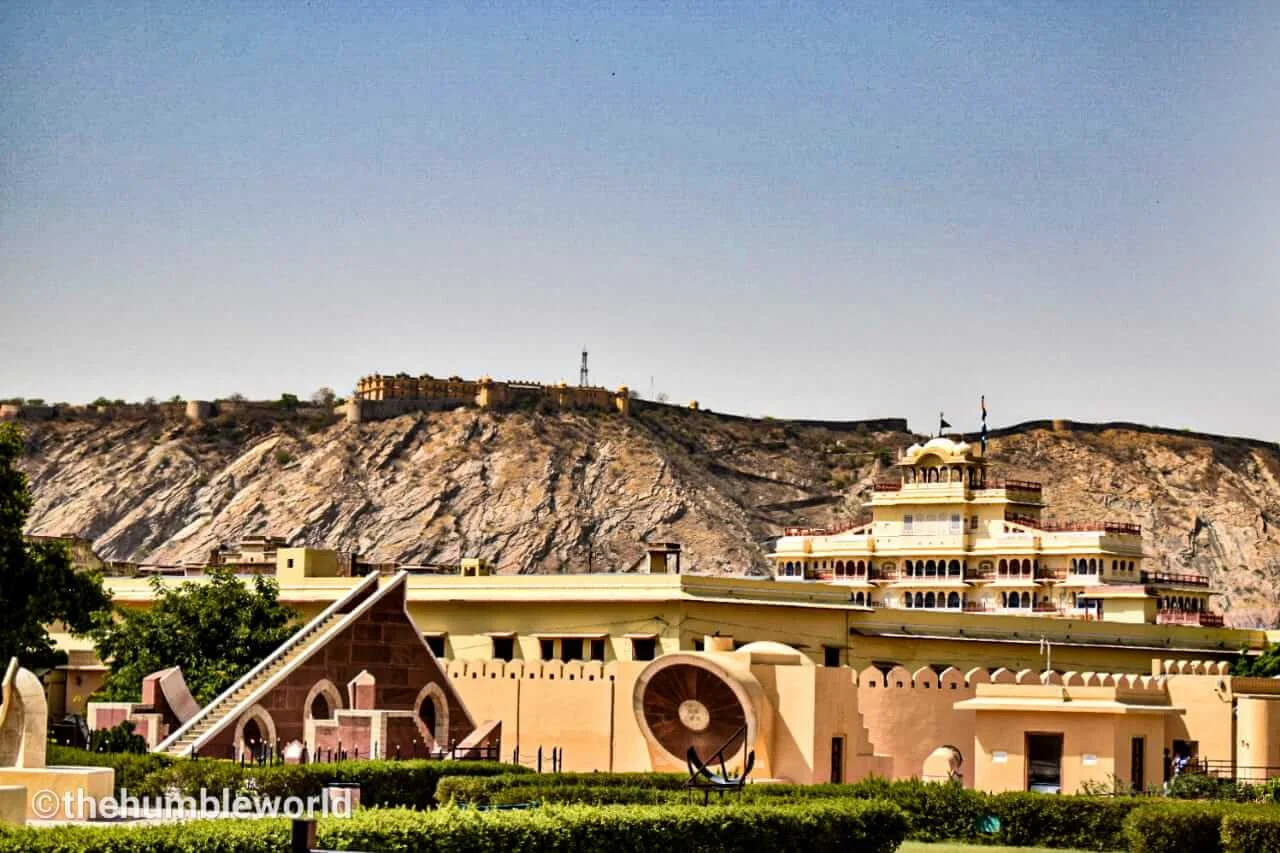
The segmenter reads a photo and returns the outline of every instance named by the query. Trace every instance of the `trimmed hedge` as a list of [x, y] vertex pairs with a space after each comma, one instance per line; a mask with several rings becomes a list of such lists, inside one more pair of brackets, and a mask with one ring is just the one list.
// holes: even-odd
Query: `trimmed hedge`
[[[688, 774], [642, 773], [570, 773], [530, 774], [524, 771], [484, 777], [452, 777], [441, 780], [437, 792], [437, 799], [439, 803], [452, 802], [478, 805], [517, 802], [507, 791], [516, 788], [525, 789], [529, 788], [567, 790], [565, 802], [580, 802], [572, 798], [572, 791], [617, 791], [622, 790], [681, 791]], [[623, 794], [616, 800], [604, 799], [599, 802], [628, 803], [636, 801]]]
[[[834, 800], [886, 800], [903, 809], [909, 820], [909, 839], [922, 841], [977, 840], [980, 819], [991, 813], [985, 794], [965, 789], [958, 783], [939, 784], [916, 781], [892, 781], [874, 778], [851, 784], [796, 785], [769, 783], [748, 784], [741, 795], [725, 794], [723, 802], [751, 804], [793, 804]], [[546, 804], [625, 805], [684, 803], [690, 796], [683, 786], [687, 777], [681, 774], [547, 774], [531, 776], [495, 776], [481, 779], [453, 778], [442, 780], [436, 796], [441, 803], [491, 805], [535, 802]], [[711, 803], [720, 802], [719, 795], [712, 794]]]
[[1224, 817], [1231, 812], [1249, 810], [1246, 806], [1224, 803], [1183, 801], [1146, 804], [1134, 809], [1124, 821], [1124, 832], [1131, 853], [1182, 853], [1189, 850], [1198, 853], [1223, 853], [1221, 840]]
[[[899, 809], [886, 802], [831, 801], [796, 805], [725, 808], [653, 807], [572, 807], [503, 812], [445, 809], [427, 813], [404, 810], [361, 810], [348, 819], [328, 818], [319, 822], [317, 843], [321, 848], [374, 851], [420, 851], [424, 853], [540, 853], [545, 850], [623, 853], [670, 853], [675, 850], [697, 853], [752, 853], [791, 849], [817, 853], [840, 853], [852, 849], [869, 853], [893, 853], [906, 835], [906, 819]], [[67, 827], [0, 831], [0, 852], [81, 853], [106, 850], [115, 853], [273, 853], [288, 848], [289, 828], [284, 820], [196, 821], [183, 824], [129, 828]]]
[[1013, 846], [1033, 846], [1095, 850], [1115, 850], [1128, 848], [1125, 832], [1125, 822], [1128, 815], [1151, 801], [1139, 798], [1046, 795], [1027, 792], [1009, 792], [986, 797], [986, 809], [1000, 821], [1000, 830], [993, 835], [995, 843]]
[[151, 753], [138, 754], [130, 753], [100, 753], [71, 747], [48, 744], [45, 763], [50, 766], [76, 766], [109, 767], [115, 770], [115, 790], [118, 797], [122, 790], [137, 792], [143, 785], [147, 777], [171, 765], [175, 760], [166, 755]]
[[1221, 846], [1224, 853], [1280, 853], [1280, 810], [1273, 807], [1266, 807], [1257, 809], [1231, 811], [1224, 815], [1221, 822]]
[[365, 806], [400, 807], [427, 809], [435, 806], [437, 785], [444, 777], [509, 776], [532, 772], [514, 765], [486, 761], [392, 760], [366, 760], [296, 765], [241, 766], [235, 762], [204, 759], [183, 759], [145, 778], [136, 793], [140, 796], [158, 797], [173, 789], [184, 795], [197, 796], [201, 790], [220, 791], [225, 788], [235, 793], [254, 793], [265, 796], [293, 796], [306, 797], [320, 794], [327, 783], [358, 783], [361, 787], [361, 804]]
[[[1149, 800], [1013, 793], [992, 796], [952, 783], [927, 783], [916, 780], [890, 781], [878, 777], [851, 784], [792, 785], [768, 783], [749, 784], [741, 795], [727, 794], [724, 802], [762, 805], [847, 800], [885, 800], [901, 808], [909, 821], [908, 839], [919, 841], [984, 841], [1019, 846], [1041, 846], [1114, 851], [1127, 846], [1123, 828], [1125, 816]], [[447, 779], [440, 782], [439, 801], [478, 805], [525, 803], [602, 805], [684, 803], [689, 795], [683, 790], [683, 775], [656, 777], [653, 785], [636, 785], [636, 774], [548, 774], [531, 776], [497, 776], [480, 779]], [[981, 833], [980, 824], [986, 816], [998, 817], [1001, 830], [992, 834]]]

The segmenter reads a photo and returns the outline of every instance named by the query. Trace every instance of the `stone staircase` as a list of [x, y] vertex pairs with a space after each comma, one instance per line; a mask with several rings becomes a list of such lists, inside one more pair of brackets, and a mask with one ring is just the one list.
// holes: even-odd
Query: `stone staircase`
[[323, 619], [306, 627], [275, 652], [263, 668], [228, 694], [216, 700], [193, 718], [181, 737], [169, 744], [163, 749], [164, 753], [174, 757], [186, 757], [190, 755], [191, 749], [203, 736], [221, 727], [227, 720], [250, 696], [293, 662], [307, 653], [327, 629], [345, 617], [347, 613], [333, 612]]

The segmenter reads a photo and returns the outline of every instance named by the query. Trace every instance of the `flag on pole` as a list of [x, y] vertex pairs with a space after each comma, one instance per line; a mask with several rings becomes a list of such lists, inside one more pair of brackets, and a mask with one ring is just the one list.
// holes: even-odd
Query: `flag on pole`
[[981, 395], [981, 422], [980, 445], [982, 453], [985, 455], [987, 442], [987, 409], [985, 403], [985, 395]]
[[951, 426], [945, 419], [942, 412], [939, 412], [939, 418], [940, 424], [939, 435], [941, 436], [943, 430], [950, 428]]

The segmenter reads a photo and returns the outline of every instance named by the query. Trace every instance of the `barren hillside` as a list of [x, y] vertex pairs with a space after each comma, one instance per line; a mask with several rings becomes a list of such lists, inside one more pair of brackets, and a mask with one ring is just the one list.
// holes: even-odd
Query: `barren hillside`
[[[857, 513], [871, 483], [912, 435], [840, 426], [728, 419], [708, 413], [658, 406], [641, 408], [633, 418], [596, 414], [518, 412], [494, 414], [465, 409], [356, 425], [287, 418], [221, 416], [200, 427], [158, 414], [58, 420], [29, 424], [27, 466], [36, 496], [29, 532], [88, 536], [106, 559], [164, 562], [201, 558], [218, 545], [251, 533], [272, 533], [299, 542], [353, 550], [375, 560], [452, 563], [465, 555], [484, 555], [511, 572], [577, 572], [631, 569], [642, 558], [642, 541], [682, 541], [692, 571], [762, 573], [768, 541], [787, 523], [820, 523]], [[1280, 614], [1280, 453], [1274, 445], [1129, 429], [1093, 431], [1034, 428], [992, 440], [988, 456], [1009, 474], [1044, 480], [1052, 517], [1129, 520], [1142, 523], [1148, 551], [1161, 566], [1205, 571], [1224, 589], [1223, 608], [1236, 624], [1274, 624]]]

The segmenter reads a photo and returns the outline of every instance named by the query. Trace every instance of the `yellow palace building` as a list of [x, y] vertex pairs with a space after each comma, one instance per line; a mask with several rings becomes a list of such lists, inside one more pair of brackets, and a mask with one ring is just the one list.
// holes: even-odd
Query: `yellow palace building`
[[870, 516], [855, 524], [831, 529], [788, 528], [771, 556], [779, 580], [825, 582], [853, 589], [853, 601], [870, 607], [970, 613], [999, 613], [1076, 619], [1221, 627], [1221, 617], [1208, 611], [1210, 592], [1206, 577], [1145, 570], [1140, 526], [1115, 522], [1054, 522], [1043, 519], [1042, 484], [1018, 480], [997, 480], [989, 475], [982, 451], [966, 443], [940, 437], [908, 448], [899, 459], [900, 478], [875, 483]]

